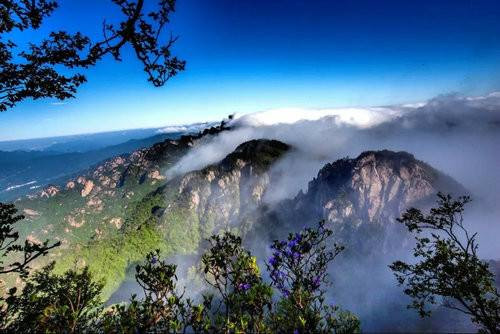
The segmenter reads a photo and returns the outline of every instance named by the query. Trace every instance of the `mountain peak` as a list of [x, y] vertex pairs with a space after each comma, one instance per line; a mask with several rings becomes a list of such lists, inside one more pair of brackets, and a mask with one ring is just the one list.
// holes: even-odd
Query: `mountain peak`
[[290, 149], [289, 145], [277, 140], [261, 139], [256, 139], [245, 142], [239, 145], [234, 151], [221, 161], [221, 165], [225, 170], [232, 168], [235, 162], [239, 160], [252, 163], [254, 167], [259, 168], [262, 170], [267, 170], [269, 166]]
[[384, 151], [367, 151], [362, 153], [355, 159], [344, 158], [325, 165], [319, 172], [317, 177], [310, 182], [306, 194], [299, 194], [295, 200], [298, 208], [315, 207], [314, 217], [325, 219], [336, 222], [347, 219], [353, 219], [357, 221], [374, 221], [387, 218], [396, 218], [406, 207], [419, 205], [428, 201], [439, 191], [464, 194], [465, 190], [462, 186], [452, 179], [424, 162], [416, 159], [413, 155], [406, 152]]

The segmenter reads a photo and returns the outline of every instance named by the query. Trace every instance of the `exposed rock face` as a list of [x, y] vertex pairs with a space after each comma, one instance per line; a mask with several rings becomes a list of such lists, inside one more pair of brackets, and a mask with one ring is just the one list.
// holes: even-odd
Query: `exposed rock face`
[[154, 170], [150, 172], [149, 171], [148, 176], [149, 178], [155, 180], [163, 180], [167, 178], [163, 175], [162, 176], [159, 170]]
[[94, 210], [101, 211], [102, 211], [103, 207], [103, 203], [101, 199], [97, 197], [94, 197], [88, 200], [90, 201], [87, 202], [87, 206], [94, 209]]
[[66, 218], [69, 225], [73, 227], [78, 228], [84, 225], [85, 223], [86, 222], [82, 219], [79, 221], [72, 216], [67, 216]]
[[165, 200], [170, 204], [165, 212], [163, 220], [168, 224], [171, 214], [185, 209], [194, 214], [189, 219], [194, 219], [198, 221], [204, 235], [208, 236], [215, 230], [237, 224], [239, 226], [245, 225], [256, 217], [252, 214], [259, 207], [264, 192], [270, 182], [269, 167], [289, 149], [289, 145], [273, 140], [254, 140], [243, 144], [219, 163], [205, 168], [202, 170], [188, 173], [176, 181], [169, 183], [168, 188], [176, 183], [177, 192], [174, 198]]
[[120, 229], [122, 227], [123, 223], [123, 219], [120, 217], [115, 217], [110, 220], [110, 224], [114, 225], [117, 229]]
[[36, 217], [40, 215], [40, 213], [32, 209], [26, 208], [24, 209], [23, 210], [23, 214], [29, 217]]
[[82, 190], [81, 191], [81, 196], [84, 197], [88, 196], [93, 189], [94, 188], [94, 184], [92, 180], [86, 180], [84, 184], [84, 186]]
[[39, 245], [43, 243], [42, 242], [34, 236], [30, 234], [31, 235], [28, 235], [26, 239], [28, 239], [26, 240], [30, 242], [30, 243]]
[[439, 191], [463, 194], [464, 190], [458, 183], [425, 163], [415, 159], [413, 155], [403, 152], [386, 151], [364, 152], [355, 159], [342, 159], [326, 165], [320, 170], [317, 177], [309, 183], [307, 194], [300, 193], [292, 202], [293, 211], [299, 213], [301, 217], [312, 219], [325, 219], [336, 224], [348, 220], [357, 224], [364, 222], [380, 222], [398, 217], [402, 211], [411, 206], [417, 206], [428, 201], [434, 201], [434, 195]]
[[48, 186], [48, 187], [41, 191], [40, 193], [40, 197], [42, 197], [49, 198], [54, 196], [60, 192], [60, 190], [58, 187], [54, 186]]

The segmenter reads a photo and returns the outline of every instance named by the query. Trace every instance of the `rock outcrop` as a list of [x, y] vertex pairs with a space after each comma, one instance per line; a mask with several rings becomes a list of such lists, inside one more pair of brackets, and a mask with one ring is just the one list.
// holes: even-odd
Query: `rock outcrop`
[[207, 167], [199, 171], [191, 172], [167, 184], [166, 190], [176, 188], [177, 192], [166, 199], [167, 208], [164, 212], [162, 219], [167, 226], [173, 215], [183, 212], [183, 219], [190, 221], [201, 229], [203, 235], [208, 236], [218, 229], [234, 226], [244, 229], [256, 220], [254, 214], [259, 207], [263, 195], [270, 181], [269, 167], [291, 148], [287, 144], [274, 140], [252, 140], [237, 147], [235, 151], [218, 163]]
[[94, 182], [91, 180], [86, 180], [81, 191], [81, 196], [84, 197], [88, 196], [90, 194], [94, 187]]
[[357, 225], [363, 223], [383, 222], [398, 217], [402, 211], [411, 206], [420, 206], [435, 200], [434, 195], [439, 191], [461, 194], [465, 192], [462, 186], [449, 177], [440, 172], [406, 152], [394, 152], [385, 150], [364, 152], [354, 159], [341, 159], [326, 165], [320, 170], [316, 178], [310, 182], [306, 193], [300, 193], [294, 200], [287, 203], [288, 209], [303, 219], [310, 220], [324, 219], [333, 223], [351, 222]]

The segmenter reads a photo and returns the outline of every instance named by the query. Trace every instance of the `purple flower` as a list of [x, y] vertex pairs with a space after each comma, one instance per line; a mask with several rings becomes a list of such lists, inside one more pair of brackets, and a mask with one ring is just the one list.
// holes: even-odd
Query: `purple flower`
[[297, 259], [301, 257], [300, 253], [296, 252], [292, 252], [294, 253], [292, 255], [294, 259]]
[[158, 262], [158, 258], [155, 256], [152, 257], [150, 262], [152, 263], [150, 264], [156, 264]]
[[294, 238], [293, 240], [292, 240], [288, 243], [288, 247], [291, 248], [295, 247], [295, 245], [296, 247], [298, 243], [297, 242]]
[[275, 266], [277, 262], [276, 258], [274, 256], [269, 259], [269, 263], [273, 266]]
[[286, 289], [282, 289], [284, 290], [282, 292], [284, 296], [288, 298], [290, 296], [290, 292]]
[[299, 334], [298, 328], [297, 330], [296, 328], [293, 332], [293, 334]]
[[320, 284], [320, 277], [318, 276], [316, 276], [313, 281], [313, 287], [315, 288], [319, 288]]
[[238, 284], [237, 288], [239, 289], [237, 290], [245, 291], [251, 288], [251, 285], [248, 283], [240, 283], [241, 284]]

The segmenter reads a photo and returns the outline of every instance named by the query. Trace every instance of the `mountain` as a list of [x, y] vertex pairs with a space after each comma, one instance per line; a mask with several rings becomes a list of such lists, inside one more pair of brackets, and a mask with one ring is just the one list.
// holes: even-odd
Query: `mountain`
[[223, 124], [196, 135], [184, 136], [177, 140], [166, 140], [150, 147], [104, 161], [68, 181], [62, 186], [51, 186], [15, 203], [27, 218], [21, 226], [23, 235], [31, 240], [59, 239], [63, 244], [42, 261], [39, 266], [50, 260], [57, 260], [57, 270], [63, 270], [72, 266], [87, 264], [97, 277], [107, 281], [105, 295], [109, 296], [127, 276], [127, 271], [149, 251], [160, 248], [166, 257], [178, 254], [196, 254], [203, 243], [203, 239], [221, 229], [229, 229], [247, 236], [247, 241], [258, 240], [263, 242], [323, 219], [341, 228], [343, 232], [356, 228], [363, 230], [365, 225], [376, 226], [388, 226], [406, 207], [433, 201], [436, 191], [462, 191], [461, 186], [453, 180], [407, 153], [385, 151], [365, 152], [355, 159], [341, 159], [324, 166], [310, 183], [306, 192], [300, 193], [294, 198], [271, 204], [265, 201], [266, 191], [274, 186], [273, 165], [294, 148], [275, 140], [253, 140], [243, 143], [218, 163], [167, 180], [164, 173], [192, 148], [203, 143], [200, 139], [228, 129]]
[[156, 196], [164, 199], [165, 206], [158, 217], [159, 223], [164, 229], [166, 238], [170, 241], [169, 247], [174, 251], [190, 252], [197, 249], [202, 238], [206, 238], [221, 229], [234, 229], [238, 231], [243, 231], [249, 229], [254, 213], [261, 203], [264, 192], [272, 181], [269, 174], [270, 167], [290, 149], [288, 145], [275, 140], [253, 140], [240, 145], [220, 162], [197, 171], [190, 172], [169, 182], [157, 192]]
[[52, 260], [57, 260], [58, 271], [76, 265], [88, 264], [97, 276], [108, 281], [109, 293], [124, 279], [125, 270], [131, 261], [140, 261], [150, 251], [162, 244], [162, 237], [156, 227], [148, 224], [152, 216], [152, 208], [165, 202], [151, 194], [167, 182], [164, 172], [184, 155], [201, 138], [229, 129], [223, 124], [205, 130], [198, 134], [181, 136], [178, 140], [167, 139], [152, 146], [106, 160], [70, 179], [61, 185], [51, 185], [38, 192], [16, 201], [16, 206], [27, 217], [20, 226], [22, 236], [35, 242], [48, 239], [61, 241], [62, 245], [35, 265], [38, 267]]
[[56, 151], [49, 150], [45, 151], [14, 151], [8, 152], [0, 151], [0, 200], [4, 201], [14, 199], [27, 194], [48, 184], [54, 184], [59, 185], [77, 173], [88, 168], [101, 161], [115, 156], [125, 154], [141, 148], [145, 148], [162, 141], [166, 139], [174, 139], [179, 137], [181, 133], [171, 133], [167, 134], [162, 134], [140, 139], [132, 139], [120, 144], [108, 146], [95, 150], [91, 150], [83, 152], [67, 152], [63, 153]]
[[[162, 129], [158, 128], [149, 128], [145, 129], [136, 129], [94, 133], [74, 135], [29, 139], [6, 141], [0, 141], [0, 151], [28, 151], [49, 152], [64, 153], [85, 152], [93, 150], [98, 150], [104, 147], [118, 145], [134, 139], [139, 140], [154, 136], [160, 133]], [[176, 132], [175, 129], [169, 133], [184, 133], [189, 132], [182, 129]]]
[[461, 195], [466, 193], [465, 189], [456, 181], [406, 152], [396, 152], [385, 150], [364, 152], [354, 159], [344, 158], [325, 165], [318, 173], [316, 178], [309, 182], [307, 191], [299, 193], [294, 199], [285, 201], [278, 205], [278, 209], [270, 213], [276, 221], [300, 221], [307, 224], [320, 220], [325, 220], [333, 224], [351, 224], [355, 226], [368, 223], [376, 223], [385, 224], [400, 216], [403, 211], [410, 206], [425, 207], [435, 202], [435, 195], [439, 191]]

